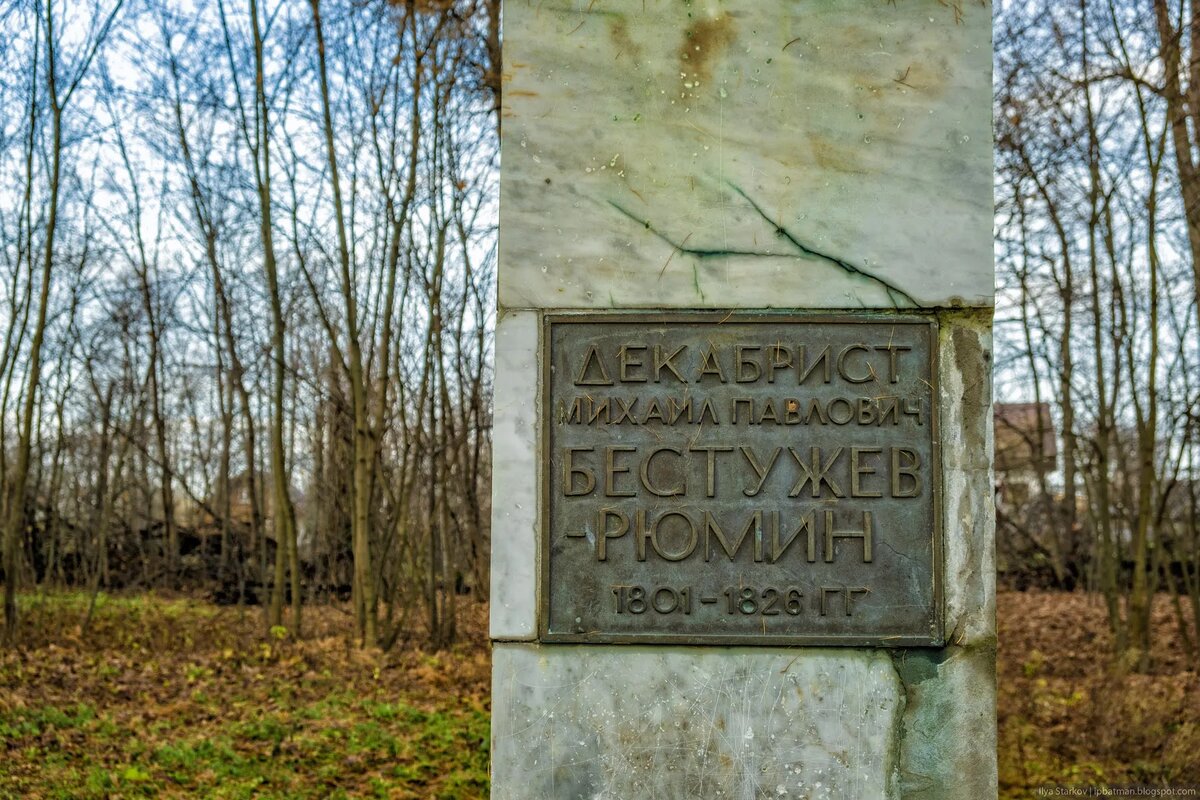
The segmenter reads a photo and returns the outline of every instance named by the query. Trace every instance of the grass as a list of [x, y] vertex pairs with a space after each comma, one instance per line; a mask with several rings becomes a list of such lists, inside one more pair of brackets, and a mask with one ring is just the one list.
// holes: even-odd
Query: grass
[[1002, 592], [998, 598], [998, 677], [1000, 798], [1010, 800], [1039, 797], [1038, 790], [1059, 786], [1092, 787], [1132, 786], [1176, 787], [1200, 785], [1200, 664], [1186, 657], [1167, 598], [1159, 597], [1153, 619], [1155, 630], [1152, 669], [1146, 674], [1131, 673], [1112, 664], [1105, 608], [1097, 595], [1039, 592]]
[[464, 800], [488, 796], [489, 660], [482, 632], [485, 609], [475, 608], [471, 644], [433, 655], [411, 647], [387, 655], [357, 651], [341, 636], [348, 619], [337, 609], [309, 609], [305, 639], [296, 642], [283, 630], [263, 640], [258, 611], [220, 608], [185, 598], [102, 596], [87, 632], [80, 628], [88, 599], [76, 593], [23, 598], [25, 648], [0, 658], [0, 798], [352, 798], [432, 798]]
[[[78, 593], [22, 597], [24, 646], [17, 652], [0, 652], [0, 799], [71, 798], [429, 798], [463, 800], [487, 797], [490, 663], [483, 606], [468, 609], [463, 646], [433, 654], [411, 643], [389, 654], [363, 653], [344, 638], [349, 617], [336, 608], [308, 608], [305, 636], [298, 640], [283, 628], [263, 637], [260, 610], [220, 608], [194, 599], [156, 595], [100, 598], [88, 630], [80, 628], [89, 600]], [[1196, 663], [1184, 658], [1166, 602], [1156, 612], [1155, 668], [1147, 675], [1125, 673], [1110, 666], [1103, 605], [1088, 595], [1002, 592], [999, 597], [1000, 792], [1004, 800], [1038, 797], [1037, 789], [1057, 785], [1200, 784], [1200, 683]]]

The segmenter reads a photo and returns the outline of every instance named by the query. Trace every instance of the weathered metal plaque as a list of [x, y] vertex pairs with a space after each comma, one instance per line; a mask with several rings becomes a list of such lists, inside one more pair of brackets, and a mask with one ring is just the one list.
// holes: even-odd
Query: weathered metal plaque
[[545, 460], [540, 631], [542, 641], [890, 646], [938, 645], [943, 643], [935, 321], [921, 316], [868, 315], [836, 316], [686, 314], [548, 315], [543, 333], [543, 407]]

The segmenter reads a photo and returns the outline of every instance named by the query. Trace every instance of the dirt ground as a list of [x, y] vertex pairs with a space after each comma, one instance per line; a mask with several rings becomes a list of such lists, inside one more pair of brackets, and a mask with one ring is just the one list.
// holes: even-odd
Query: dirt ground
[[487, 797], [490, 661], [486, 640], [486, 608], [475, 604], [464, 616], [466, 643], [448, 652], [429, 653], [411, 645], [385, 655], [357, 651], [344, 636], [353, 625], [345, 610], [327, 607], [306, 608], [305, 638], [297, 642], [280, 629], [264, 640], [261, 610], [228, 608], [188, 599], [147, 596], [104, 598], [88, 631], [79, 629], [88, 603], [81, 595], [56, 595], [45, 598], [25, 597], [25, 646], [20, 653], [0, 653], [0, 798], [345, 798], [350, 797], [471, 799]]
[[1036, 788], [1056, 786], [1200, 785], [1200, 683], [1197, 663], [1186, 659], [1169, 599], [1161, 596], [1156, 603], [1154, 617], [1155, 632], [1151, 671], [1147, 674], [1129, 674], [1113, 668], [1109, 654], [1111, 643], [1101, 598], [1096, 595], [1041, 592], [1002, 592], [998, 598], [998, 693], [1000, 792], [1002, 798], [1037, 797]]
[[[297, 641], [281, 629], [264, 640], [260, 609], [223, 608], [195, 599], [162, 596], [102, 597], [90, 626], [82, 629], [88, 598], [74, 593], [23, 598], [25, 645], [17, 652], [0, 652], [0, 798], [431, 798], [465, 800], [487, 797], [490, 663], [485, 606], [469, 606], [463, 622], [464, 643], [447, 652], [431, 653], [419, 648], [420, 630], [391, 654], [362, 653], [345, 638], [351, 621], [342, 608], [307, 608], [305, 638]], [[1038, 798], [1037, 789], [1059, 785], [1090, 786], [1200, 784], [1200, 684], [1196, 663], [1185, 660], [1170, 604], [1164, 600], [1156, 607], [1157, 644], [1150, 674], [1123, 674], [1110, 666], [1104, 610], [1097, 597], [1082, 594], [1002, 592], [999, 597], [999, 713], [1001, 798]]]

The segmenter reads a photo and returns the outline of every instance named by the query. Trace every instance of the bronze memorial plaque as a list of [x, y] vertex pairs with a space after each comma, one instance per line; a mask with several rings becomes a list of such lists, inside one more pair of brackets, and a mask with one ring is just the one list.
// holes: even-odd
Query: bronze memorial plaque
[[669, 314], [548, 315], [543, 332], [543, 445], [545, 452], [540, 630], [542, 641], [889, 646], [939, 645], [943, 642], [936, 366], [937, 327], [933, 318], [904, 315]]

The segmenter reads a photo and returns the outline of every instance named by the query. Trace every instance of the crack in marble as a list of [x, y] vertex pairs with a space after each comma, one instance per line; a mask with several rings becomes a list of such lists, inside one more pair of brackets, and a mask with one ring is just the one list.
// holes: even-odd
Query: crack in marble
[[[845, 260], [820, 251], [806, 245], [787, 229], [771, 220], [762, 207], [740, 188], [734, 184], [727, 182], [728, 187], [745, 200], [756, 213], [774, 229], [776, 234], [794, 247], [801, 256], [822, 261], [838, 267], [847, 273], [881, 286], [896, 309], [901, 306], [897, 298], [912, 306], [920, 305], [915, 298], [894, 284]], [[700, 259], [734, 257], [770, 258], [789, 257], [787, 253], [774, 253], [754, 250], [712, 249], [686, 246], [687, 238], [680, 242], [676, 242], [646, 219], [642, 218], [613, 200], [607, 200], [608, 204], [625, 217], [638, 224], [653, 235], [672, 247], [674, 251]], [[697, 274], [695, 280], [697, 292], [702, 295]]]
[[726, 249], [704, 249], [686, 246], [682, 243], [676, 242], [653, 226], [650, 221], [643, 219], [614, 201], [608, 200], [609, 205], [626, 217], [642, 226], [648, 231], [664, 242], [672, 246], [677, 252], [701, 259], [737, 256], [758, 257], [785, 257], [785, 254], [777, 254], [766, 252]]
[[789, 231], [781, 225], [773, 222], [763, 209], [747, 194], [739, 187], [727, 181], [728, 186], [748, 203], [759, 214], [762, 219], [775, 228], [777, 234], [784, 238], [804, 254], [823, 260], [838, 266], [850, 274], [867, 279], [883, 287], [895, 306], [899, 307], [895, 296], [900, 297], [913, 306], [920, 305], [911, 295], [888, 281], [846, 261], [806, 246]]

